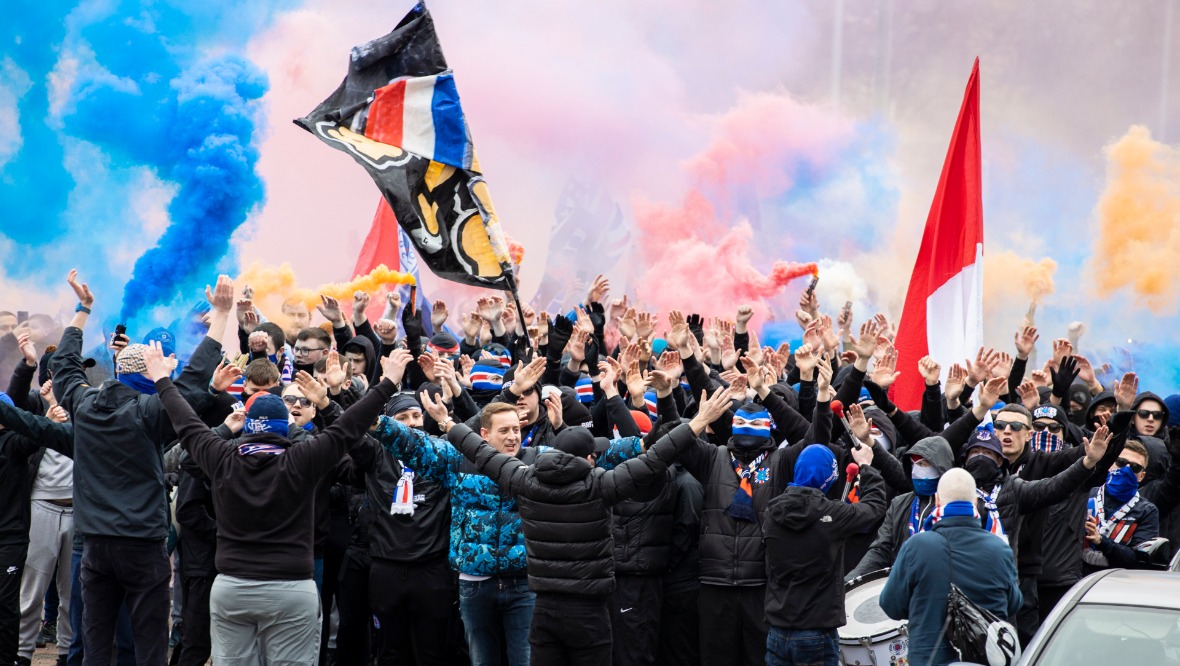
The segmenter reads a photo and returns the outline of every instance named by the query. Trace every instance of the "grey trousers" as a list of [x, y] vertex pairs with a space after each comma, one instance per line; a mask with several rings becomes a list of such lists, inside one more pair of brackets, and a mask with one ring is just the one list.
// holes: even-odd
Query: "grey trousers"
[[32, 659], [41, 626], [45, 595], [56, 571], [57, 590], [60, 601], [57, 628], [58, 654], [64, 655], [68, 652], [72, 637], [72, 629], [69, 618], [70, 598], [71, 562], [73, 543], [73, 507], [61, 507], [44, 500], [32, 500], [28, 552], [21, 584], [21, 611], [18, 656]]
[[264, 666], [269, 665], [316, 666], [319, 655], [320, 627], [320, 600], [314, 580], [276, 581], [248, 580], [221, 574], [214, 580], [210, 595], [212, 658], [214, 666]]

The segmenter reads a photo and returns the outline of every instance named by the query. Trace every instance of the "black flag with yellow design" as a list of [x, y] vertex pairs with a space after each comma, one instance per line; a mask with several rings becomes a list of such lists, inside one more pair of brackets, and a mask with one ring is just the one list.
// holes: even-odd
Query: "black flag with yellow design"
[[509, 252], [476, 157], [451, 70], [447, 66], [428, 10], [419, 2], [391, 33], [352, 50], [348, 74], [338, 89], [306, 117], [294, 121], [332, 147], [350, 155], [370, 173], [426, 265], [440, 277], [475, 286], [513, 289]]

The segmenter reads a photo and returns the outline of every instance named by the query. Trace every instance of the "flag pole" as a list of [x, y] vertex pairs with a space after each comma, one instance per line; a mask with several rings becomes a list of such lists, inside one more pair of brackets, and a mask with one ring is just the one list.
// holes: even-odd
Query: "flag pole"
[[532, 350], [532, 342], [528, 332], [528, 327], [524, 323], [524, 315], [519, 293], [518, 286], [516, 282], [514, 268], [510, 263], [500, 264], [505, 274], [507, 284], [518, 314], [517, 317], [517, 322], [524, 331], [524, 350], [527, 352]]

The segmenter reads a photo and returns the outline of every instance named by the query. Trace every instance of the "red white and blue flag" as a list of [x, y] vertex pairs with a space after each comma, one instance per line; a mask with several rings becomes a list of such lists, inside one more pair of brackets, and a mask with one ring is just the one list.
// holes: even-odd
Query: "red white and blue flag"
[[367, 121], [367, 131], [381, 136], [384, 142], [433, 161], [459, 168], [473, 169], [474, 152], [470, 134], [460, 103], [452, 72], [448, 71], [430, 76], [402, 78], [374, 91], [374, 99]]

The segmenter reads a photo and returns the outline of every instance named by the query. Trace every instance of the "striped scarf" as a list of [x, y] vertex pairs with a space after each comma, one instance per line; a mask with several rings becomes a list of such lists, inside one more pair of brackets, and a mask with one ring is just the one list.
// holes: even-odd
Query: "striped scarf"
[[[1105, 486], [1102, 486], [1094, 497], [1089, 498], [1087, 506], [1088, 516], [1093, 517], [1097, 520], [1099, 534], [1117, 543], [1129, 545], [1137, 526], [1137, 522], [1125, 520], [1129, 512], [1137, 505], [1141, 498], [1140, 494], [1136, 492], [1129, 501], [1124, 504], [1107, 520], [1105, 516]], [[1093, 566], [1104, 567], [1109, 566], [1108, 558], [1087, 541], [1082, 554], [1083, 561]]]
[[238, 455], [245, 456], [257, 454], [272, 455], [278, 455], [286, 452], [286, 447], [280, 445], [268, 443], [257, 442], [238, 445]]
[[986, 521], [983, 528], [994, 535], [1003, 539], [1007, 544], [1008, 538], [1001, 523], [996, 502], [1001, 487], [998, 483], [990, 493], [984, 493], [981, 489], [977, 489], [977, 494], [987, 512]]
[[930, 512], [924, 518], [921, 514], [920, 506], [921, 502], [919, 497], [916, 494], [913, 500], [909, 525], [909, 535], [913, 536], [917, 533], [930, 530], [935, 522], [941, 517], [941, 509], [935, 505], [933, 500], [927, 508]]
[[1051, 453], [1065, 449], [1065, 445], [1062, 438], [1046, 430], [1038, 432], [1034, 432], [1030, 441], [1030, 446], [1031, 450]]
[[765, 458], [767, 454], [763, 452], [748, 465], [744, 467], [738, 459], [731, 453], [731, 463], [739, 480], [738, 487], [729, 506], [726, 510], [726, 514], [736, 519], [751, 522], [756, 522], [756, 516], [752, 504], [752, 487], [749, 479]]

